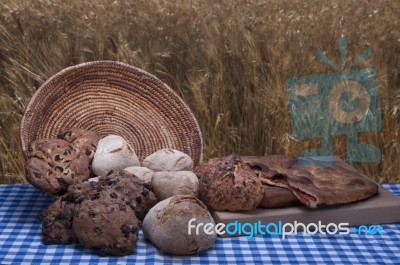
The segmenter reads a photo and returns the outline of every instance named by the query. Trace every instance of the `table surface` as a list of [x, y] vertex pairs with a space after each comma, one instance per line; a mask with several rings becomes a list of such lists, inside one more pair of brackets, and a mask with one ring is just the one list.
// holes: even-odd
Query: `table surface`
[[[157, 263], [184, 264], [282, 264], [321, 264], [325, 263], [340, 264], [400, 264], [400, 223], [382, 225], [384, 231], [383, 235], [369, 235], [353, 233], [346, 235], [325, 235], [321, 234], [307, 235], [300, 233], [296, 235], [290, 235], [283, 239], [278, 235], [258, 235], [248, 240], [244, 237], [228, 238], [218, 238], [213, 248], [197, 255], [181, 257], [168, 255], [160, 251], [144, 238], [141, 231], [139, 237], [135, 251], [131, 255], [124, 257], [101, 257], [94, 251], [85, 249], [80, 245], [46, 245], [42, 243], [41, 227], [37, 215], [53, 201], [48, 197], [29, 185], [19, 184], [16, 185], [0, 185], [0, 264], [145, 264]], [[385, 184], [384, 187], [400, 196], [400, 184]]]

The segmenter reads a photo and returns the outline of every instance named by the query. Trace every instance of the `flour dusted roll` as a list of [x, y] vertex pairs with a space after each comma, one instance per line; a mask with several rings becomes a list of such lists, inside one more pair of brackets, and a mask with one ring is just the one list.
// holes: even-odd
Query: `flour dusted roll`
[[92, 169], [94, 174], [98, 176], [105, 176], [109, 171], [114, 170], [122, 170], [125, 168], [132, 166], [139, 166], [139, 161], [137, 156], [135, 152], [131, 146], [120, 136], [116, 135], [109, 135], [99, 140], [96, 152], [95, 152], [92, 164]]
[[180, 151], [167, 148], [166, 149], [162, 149], [146, 157], [142, 163], [142, 166], [146, 167], [156, 172], [163, 171], [193, 171], [193, 162], [192, 158], [188, 155]]
[[203, 229], [199, 229], [198, 235], [194, 228], [189, 235], [188, 229], [189, 223], [194, 218], [193, 224], [197, 224], [201, 223], [210, 225], [214, 227], [215, 223], [212, 217], [203, 203], [198, 199], [192, 196], [182, 195], [171, 197], [160, 202], [153, 207], [146, 216], [142, 225], [144, 236], [160, 249], [168, 253], [176, 255], [188, 255], [198, 253], [206, 250], [212, 247], [216, 240], [216, 235], [215, 230], [208, 234]]
[[198, 197], [199, 193], [199, 182], [197, 176], [193, 172], [189, 171], [176, 171], [172, 172], [158, 172], [154, 173], [151, 183], [151, 186], [154, 192], [160, 200], [162, 200], [175, 195], [190, 195]]

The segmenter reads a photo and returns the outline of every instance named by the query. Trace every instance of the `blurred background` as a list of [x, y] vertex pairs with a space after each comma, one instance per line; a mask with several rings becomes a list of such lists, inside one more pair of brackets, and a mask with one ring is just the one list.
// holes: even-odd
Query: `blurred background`
[[[375, 68], [382, 118], [382, 130], [358, 133], [358, 142], [374, 144], [382, 151], [382, 160], [377, 163], [352, 163], [376, 181], [400, 183], [400, 125], [400, 1], [335, 0], [331, 1], [289, 0], [220, 0], [165, 1], [157, 0], [100, 0], [88, 1], [32, 0], [3, 0], [0, 4], [0, 183], [24, 183], [24, 159], [19, 143], [19, 124], [29, 99], [45, 80], [64, 68], [87, 61], [100, 60], [117, 60], [137, 66], [155, 75], [175, 90], [191, 108], [200, 123], [205, 143], [205, 158], [233, 153], [247, 155], [285, 154], [295, 156], [307, 148], [321, 146], [321, 139], [299, 140], [294, 138], [291, 129], [286, 82], [289, 78], [336, 72], [333, 68], [315, 59], [316, 51], [321, 50], [335, 65], [342, 65], [337, 39], [344, 37], [348, 38], [347, 64], [351, 64], [364, 50], [371, 48], [374, 54], [353, 69]], [[346, 135], [336, 135], [333, 140], [333, 154], [346, 160]]]

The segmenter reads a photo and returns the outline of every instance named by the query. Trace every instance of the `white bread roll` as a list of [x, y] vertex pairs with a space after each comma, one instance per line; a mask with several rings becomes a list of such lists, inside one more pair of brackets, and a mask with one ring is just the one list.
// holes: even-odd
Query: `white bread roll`
[[192, 158], [188, 155], [180, 151], [172, 149], [166, 148], [167, 149], [162, 149], [150, 155], [143, 160], [142, 166], [146, 167], [156, 172], [163, 171], [193, 171], [193, 162]]
[[140, 164], [137, 156], [135, 152], [131, 146], [120, 136], [116, 135], [109, 135], [99, 140], [96, 152], [95, 153], [92, 164], [92, 170], [95, 175], [100, 176], [105, 176], [111, 170], [122, 170], [128, 167], [133, 166], [139, 166]]
[[213, 229], [210, 234], [203, 229], [199, 229], [199, 234], [196, 234], [196, 229], [192, 229], [189, 235], [189, 222], [194, 218], [194, 225], [201, 223], [214, 227], [215, 223], [206, 206], [198, 199], [194, 197], [185, 195], [180, 195], [171, 197], [156, 204], [148, 213], [144, 219], [142, 225], [144, 236], [160, 249], [168, 253], [176, 255], [188, 255], [198, 253], [206, 250], [214, 246], [216, 239], [216, 233]]
[[163, 200], [170, 197], [177, 195], [190, 195], [198, 198], [199, 192], [199, 181], [197, 177], [193, 172], [189, 171], [181, 171], [167, 172], [155, 172], [151, 181], [151, 185], [154, 192], [160, 200]]

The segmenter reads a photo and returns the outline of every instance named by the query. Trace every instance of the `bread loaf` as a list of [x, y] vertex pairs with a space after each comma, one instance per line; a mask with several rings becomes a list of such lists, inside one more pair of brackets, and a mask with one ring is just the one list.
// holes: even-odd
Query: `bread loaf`
[[231, 156], [220, 159], [222, 160], [214, 165], [213, 166], [213, 170], [206, 170], [200, 181], [200, 196], [204, 203], [208, 205], [211, 209], [221, 211], [242, 211], [251, 210], [257, 208], [263, 197], [264, 190], [258, 175], [258, 171], [251, 169], [248, 165], [244, 163], [236, 156]]
[[180, 196], [174, 196], [160, 202], [151, 209], [143, 221], [142, 227], [144, 235], [155, 245], [161, 250], [174, 255], [186, 255], [198, 253], [210, 248], [214, 245], [216, 238], [215, 230], [210, 234], [206, 234], [202, 228], [197, 235], [195, 231], [188, 232], [188, 224], [191, 219], [195, 219], [195, 223], [210, 224], [215, 227], [215, 222], [204, 204], [199, 200], [192, 196]]
[[151, 183], [152, 188], [154, 192], [161, 201], [169, 197], [176, 195], [191, 195], [198, 198], [199, 192], [199, 183], [198, 179], [194, 173], [190, 171], [176, 171], [172, 172], [158, 172], [154, 173]]
[[166, 149], [162, 149], [150, 155], [143, 160], [142, 166], [146, 167], [156, 172], [163, 171], [193, 171], [193, 161], [190, 156], [180, 151], [167, 148]]

